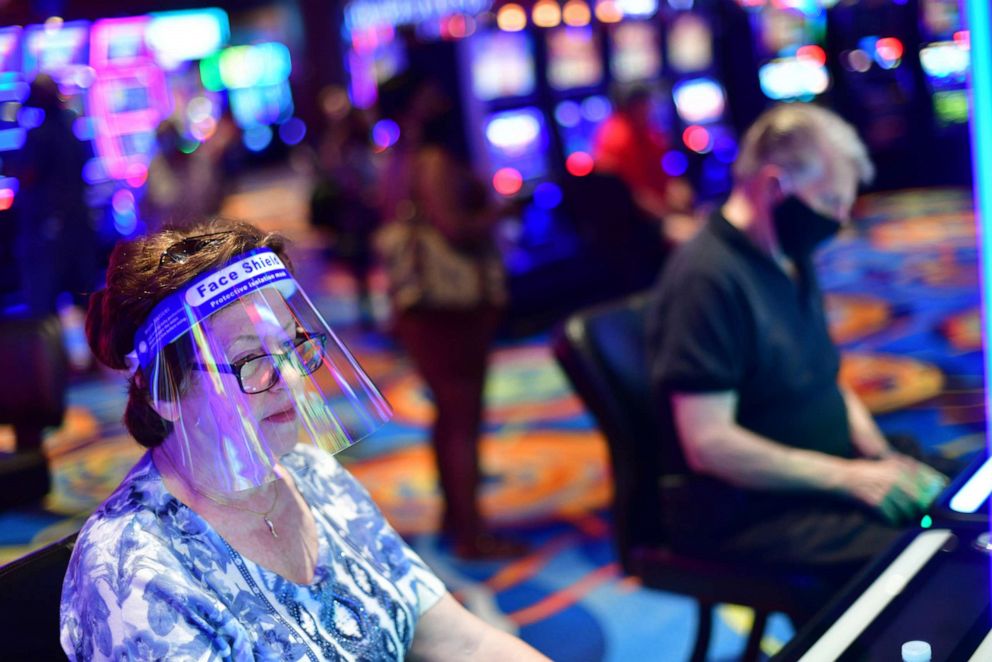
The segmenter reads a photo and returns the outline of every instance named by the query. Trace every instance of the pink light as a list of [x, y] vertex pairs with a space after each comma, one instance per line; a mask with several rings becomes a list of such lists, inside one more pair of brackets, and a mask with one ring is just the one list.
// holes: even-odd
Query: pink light
[[585, 176], [591, 173], [594, 167], [594, 162], [592, 156], [586, 152], [576, 151], [567, 157], [566, 162], [566, 170], [574, 176], [580, 177]]
[[688, 148], [698, 153], [704, 153], [710, 146], [710, 134], [704, 127], [697, 125], [693, 125], [686, 128], [683, 133], [683, 141]]
[[798, 48], [796, 52], [796, 56], [801, 59], [807, 59], [816, 61], [821, 65], [825, 65], [827, 60], [826, 54], [824, 49], [816, 45], [805, 45]]
[[970, 32], [967, 30], [963, 30], [954, 32], [953, 37], [954, 42], [958, 44], [962, 49], [970, 50]]
[[15, 196], [15, 194], [13, 190], [5, 188], [6, 189], [0, 189], [0, 211], [8, 210], [12, 206]]
[[492, 182], [494, 189], [503, 196], [511, 196], [519, 192], [522, 187], [523, 181], [521, 174], [518, 170], [510, 167], [500, 168], [494, 175]]
[[901, 59], [904, 53], [904, 47], [901, 41], [894, 37], [879, 38], [876, 44], [876, 51], [881, 58], [889, 62], [895, 62]]

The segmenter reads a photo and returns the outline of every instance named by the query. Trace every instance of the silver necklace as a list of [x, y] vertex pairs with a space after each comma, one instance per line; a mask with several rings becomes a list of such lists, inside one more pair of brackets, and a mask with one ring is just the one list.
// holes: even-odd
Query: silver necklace
[[240, 510], [261, 516], [273, 538], [279, 538], [273, 522], [269, 517], [273, 511], [279, 499], [279, 491], [277, 482], [274, 486], [274, 492], [271, 504], [267, 510], [263, 511], [259, 511], [215, 498], [201, 491], [191, 482], [180, 476], [180, 475], [172, 461], [164, 451], [160, 454], [165, 457], [177, 478], [182, 482], [190, 489], [197, 494], [220, 506]]

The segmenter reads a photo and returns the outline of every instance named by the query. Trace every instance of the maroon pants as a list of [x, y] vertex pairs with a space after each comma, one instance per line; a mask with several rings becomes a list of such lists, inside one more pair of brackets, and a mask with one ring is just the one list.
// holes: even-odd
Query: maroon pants
[[401, 312], [395, 322], [396, 334], [432, 393], [436, 410], [432, 436], [441, 488], [446, 504], [444, 526], [458, 540], [468, 540], [483, 530], [477, 496], [480, 479], [478, 447], [483, 417], [483, 398], [489, 350], [500, 315], [500, 309], [488, 306], [464, 310], [433, 310], [417, 309]]

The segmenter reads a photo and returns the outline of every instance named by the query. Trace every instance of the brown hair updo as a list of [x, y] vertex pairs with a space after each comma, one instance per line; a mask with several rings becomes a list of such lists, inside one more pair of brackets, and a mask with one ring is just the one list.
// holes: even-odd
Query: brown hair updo
[[[167, 296], [180, 289], [201, 274], [221, 266], [237, 255], [258, 248], [269, 248], [279, 256], [291, 271], [292, 266], [285, 252], [285, 240], [281, 235], [263, 232], [247, 223], [215, 218], [189, 227], [164, 229], [153, 234], [128, 241], [118, 242], [110, 255], [105, 288], [91, 295], [86, 320], [86, 333], [90, 347], [99, 361], [114, 369], [128, 368], [125, 357], [134, 350], [134, 336], [153, 308]], [[150, 448], [158, 445], [172, 432], [172, 423], [162, 417], [151, 407], [148, 383], [140, 367], [129, 380], [128, 399], [123, 421], [131, 435], [142, 445]], [[163, 253], [185, 239], [215, 233], [222, 233], [179, 264], [167, 259], [160, 265]]]

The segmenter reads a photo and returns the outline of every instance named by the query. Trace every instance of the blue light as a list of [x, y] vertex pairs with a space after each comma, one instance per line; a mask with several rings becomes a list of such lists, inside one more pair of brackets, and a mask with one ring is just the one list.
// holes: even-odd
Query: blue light
[[280, 125], [278, 130], [280, 138], [286, 145], [297, 145], [302, 141], [306, 134], [306, 126], [302, 119], [294, 117]]
[[[972, 58], [971, 75], [972, 112], [971, 119], [972, 154], [974, 174], [973, 187], [978, 228], [979, 250], [981, 264], [983, 335], [986, 390], [985, 388], [987, 430], [992, 430], [992, 388], [988, 387], [992, 373], [992, 351], [990, 351], [992, 327], [992, 303], [989, 299], [989, 289], [992, 285], [992, 248], [985, 243], [992, 234], [992, 139], [992, 42], [992, 28], [989, 2], [982, 0], [963, 3], [970, 33], [970, 42]], [[987, 432], [986, 439], [992, 438]]]
[[736, 160], [738, 152], [738, 146], [736, 141], [731, 135], [721, 135], [714, 139], [713, 155], [719, 161], [726, 164], [731, 164]]
[[558, 104], [555, 109], [555, 118], [559, 125], [568, 128], [572, 128], [578, 125], [581, 120], [580, 108], [576, 102], [568, 100]]
[[133, 210], [127, 211], [123, 213], [114, 210], [113, 215], [115, 228], [118, 233], [124, 236], [130, 236], [135, 230], [137, 226], [137, 216]]
[[26, 139], [26, 131], [22, 128], [14, 128], [10, 129], [0, 130], [0, 151], [18, 150], [22, 147]]
[[383, 119], [375, 123], [372, 129], [372, 140], [375, 145], [384, 150], [397, 142], [400, 136], [400, 129], [397, 123], [390, 119]]
[[611, 105], [608, 99], [601, 95], [597, 95], [586, 98], [582, 103], [581, 111], [586, 120], [593, 123], [598, 123], [605, 119], [611, 112]]
[[27, 106], [22, 106], [18, 112], [18, 124], [25, 129], [30, 130], [39, 126], [44, 122], [45, 116], [45, 111], [39, 108]]
[[667, 175], [674, 177], [678, 177], [684, 175], [688, 168], [688, 158], [681, 151], [673, 150], [666, 153], [662, 158], [661, 162], [662, 168]]
[[543, 182], [535, 187], [533, 194], [534, 203], [539, 207], [546, 210], [550, 210], [555, 208], [561, 203], [563, 196], [562, 192], [559, 186], [551, 182]]
[[265, 125], [254, 125], [244, 129], [243, 142], [246, 148], [254, 152], [259, 152], [265, 149], [271, 143], [273, 136], [271, 128]]
[[968, 514], [975, 513], [978, 509], [989, 497], [992, 492], [992, 458], [990, 458], [978, 469], [951, 499], [949, 503], [950, 508], [956, 512]]

